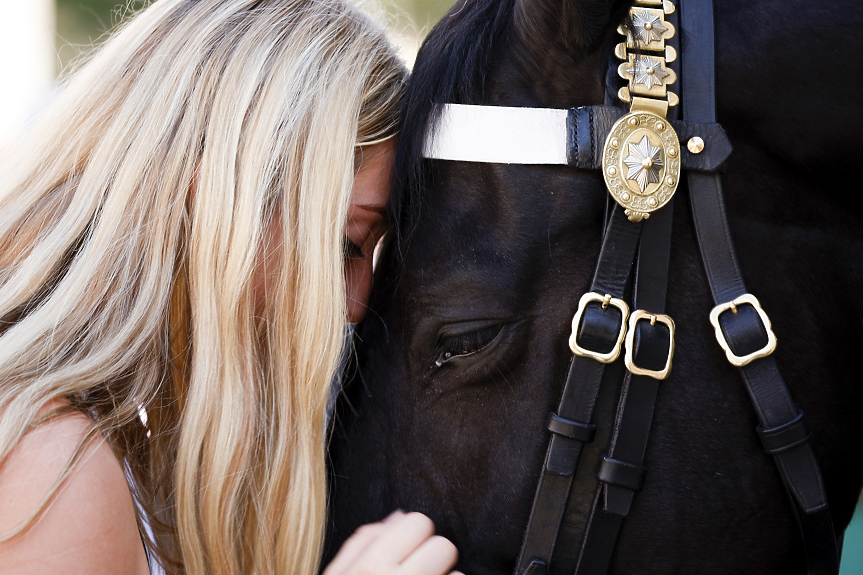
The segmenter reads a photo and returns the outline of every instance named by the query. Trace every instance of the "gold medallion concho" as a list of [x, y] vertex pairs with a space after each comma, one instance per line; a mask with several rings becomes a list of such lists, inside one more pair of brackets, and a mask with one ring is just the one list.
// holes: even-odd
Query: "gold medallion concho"
[[602, 159], [603, 174], [608, 190], [617, 203], [624, 207], [630, 220], [636, 222], [649, 217], [649, 213], [659, 209], [671, 199], [676, 191], [681, 173], [680, 146], [677, 134], [667, 119], [651, 112], [639, 110], [626, 114], [614, 124], [605, 142]]

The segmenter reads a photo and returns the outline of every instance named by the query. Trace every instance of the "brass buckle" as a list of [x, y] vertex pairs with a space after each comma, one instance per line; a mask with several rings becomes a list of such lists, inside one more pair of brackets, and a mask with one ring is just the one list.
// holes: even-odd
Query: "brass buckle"
[[[648, 376], [658, 380], [663, 380], [667, 378], [670, 373], [675, 344], [674, 343], [675, 325], [670, 316], [662, 314], [652, 314], [643, 310], [636, 310], [630, 315], [629, 320], [628, 330], [625, 341], [625, 357], [624, 362], [627, 369], [633, 374], [638, 375]], [[645, 369], [636, 366], [633, 361], [635, 328], [639, 320], [647, 320], [653, 325], [657, 322], [664, 324], [668, 327], [670, 340], [666, 364], [663, 369], [658, 371]]]
[[[629, 315], [628, 305], [623, 300], [613, 297], [609, 294], [603, 296], [593, 292], [588, 292], [581, 297], [577, 311], [572, 319], [572, 333], [569, 340], [569, 347], [575, 355], [592, 358], [602, 363], [611, 363], [619, 357], [622, 343], [626, 333], [627, 319]], [[586, 306], [592, 302], [600, 302], [604, 311], [610, 305], [619, 309], [621, 313], [621, 327], [614, 348], [609, 352], [604, 354], [581, 347], [577, 341], [577, 332]]]
[[[746, 293], [729, 302], [724, 303], [714, 307], [710, 314], [710, 321], [714, 328], [717, 341], [725, 351], [728, 361], [733, 365], [740, 367], [744, 366], [756, 359], [768, 356], [776, 349], [777, 339], [772, 330], [772, 326], [769, 318], [754, 295]], [[768, 341], [763, 348], [745, 356], [738, 356], [731, 350], [719, 323], [719, 316], [729, 310], [733, 313], [737, 314], [737, 306], [743, 304], [751, 304], [758, 314], [767, 333]]]

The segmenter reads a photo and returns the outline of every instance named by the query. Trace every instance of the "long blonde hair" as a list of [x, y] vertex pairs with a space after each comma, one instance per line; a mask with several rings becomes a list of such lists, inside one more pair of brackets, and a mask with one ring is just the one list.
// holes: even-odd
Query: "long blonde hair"
[[[380, 29], [342, 0], [159, 0], [123, 25], [69, 81], [1, 168], [0, 188], [0, 463], [24, 435], [42, 420], [40, 410], [59, 399], [93, 418], [91, 438], [101, 431], [125, 465], [155, 535], [148, 543], [170, 573], [284, 573], [312, 575], [318, 567], [326, 504], [325, 457], [325, 404], [342, 346], [346, 314], [342, 237], [358, 149], [394, 136], [406, 72]], [[275, 258], [280, 274], [266, 296], [266, 313], [256, 318], [254, 268], [264, 258]], [[263, 253], [270, 226], [280, 226], [283, 241], [274, 254]], [[72, 470], [86, 437], [57, 483]], [[16, 533], [0, 535], [8, 539], [38, 519], [41, 508]], [[139, 420], [139, 407], [147, 409], [147, 427]]]

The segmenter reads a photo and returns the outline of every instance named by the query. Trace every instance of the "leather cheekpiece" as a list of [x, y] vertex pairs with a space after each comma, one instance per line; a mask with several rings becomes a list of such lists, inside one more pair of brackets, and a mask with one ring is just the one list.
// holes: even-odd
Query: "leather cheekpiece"
[[[527, 570], [540, 568], [533, 564], [549, 565], [554, 552], [558, 534], [569, 497], [574, 474], [578, 465], [584, 443], [566, 436], [552, 433], [550, 439], [546, 456], [515, 570], [516, 575], [527, 575]], [[643, 223], [629, 222], [622, 207], [615, 206], [608, 223], [590, 291], [622, 299], [633, 266]], [[606, 364], [587, 357], [574, 356], [569, 367], [557, 413], [561, 418], [577, 422], [590, 422], [606, 371]], [[597, 313], [623, 320], [619, 314], [609, 313], [610, 309], [604, 311], [597, 305]]]
[[[804, 441], [795, 447], [772, 454], [781, 478], [792, 499], [792, 509], [797, 520], [806, 557], [806, 574], [811, 575], [836, 575], [839, 571], [839, 546], [828, 506], [823, 479], [811, 445]], [[726, 216], [720, 176], [690, 171], [688, 178], [690, 203], [697, 237], [709, 284], [716, 304], [720, 306], [747, 292], [737, 260]], [[713, 8], [712, 0], [687, 2], [681, 11], [682, 47], [682, 109], [684, 120], [706, 124], [716, 123]], [[800, 417], [773, 356], [768, 356], [753, 361], [739, 368], [761, 425], [771, 431], [781, 428]], [[737, 341], [736, 330], [720, 318], [724, 332], [733, 350], [740, 344], [751, 345], [752, 341]], [[744, 330], [746, 340], [751, 340], [757, 330], [749, 328]], [[744, 306], [735, 317], [744, 315], [745, 324], [756, 322], [746, 320]]]

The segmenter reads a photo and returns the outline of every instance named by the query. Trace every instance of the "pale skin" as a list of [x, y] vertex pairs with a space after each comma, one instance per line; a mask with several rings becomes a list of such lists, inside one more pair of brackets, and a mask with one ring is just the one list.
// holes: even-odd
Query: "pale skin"
[[[124, 574], [147, 575], [149, 570], [135, 518], [134, 504], [120, 463], [105, 440], [100, 435], [87, 448], [81, 461], [54, 497], [39, 521], [24, 533], [0, 545], [0, 563], [4, 575], [95, 575]], [[446, 575], [456, 563], [458, 554], [453, 544], [443, 537], [435, 536], [433, 522], [422, 514], [396, 511], [380, 522], [363, 526], [347, 541], [324, 571], [324, 575]], [[0, 467], [0, 537], [12, 531], [33, 512], [48, 493], [89, 425], [85, 415], [72, 413], [60, 416], [41, 425], [23, 438]], [[347, 313], [349, 321], [356, 323], [364, 317], [371, 287], [373, 251], [385, 230], [390, 178], [395, 146], [393, 140], [365, 148], [361, 166], [355, 177], [345, 229], [348, 252], [345, 267]], [[267, 266], [265, 260], [256, 272], [262, 289], [266, 289]], [[267, 237], [267, 244], [277, 243], [279, 238]]]
[[360, 169], [355, 176], [345, 229], [345, 237], [347, 245], [347, 256], [345, 264], [346, 299], [348, 318], [351, 323], [357, 323], [363, 319], [371, 287], [373, 258], [374, 249], [386, 230], [386, 213], [389, 202], [390, 177], [395, 155], [395, 139], [362, 149]]
[[[137, 529], [132, 499], [120, 464], [105, 440], [99, 436], [88, 448], [81, 462], [53, 499], [51, 505], [36, 524], [20, 536], [0, 545], [0, 563], [3, 573], [8, 575], [101, 574], [149, 574], [146, 557]], [[13, 530], [33, 512], [50, 490], [90, 423], [83, 414], [68, 414], [39, 426], [21, 440], [0, 468], [0, 533], [5, 534]]]

